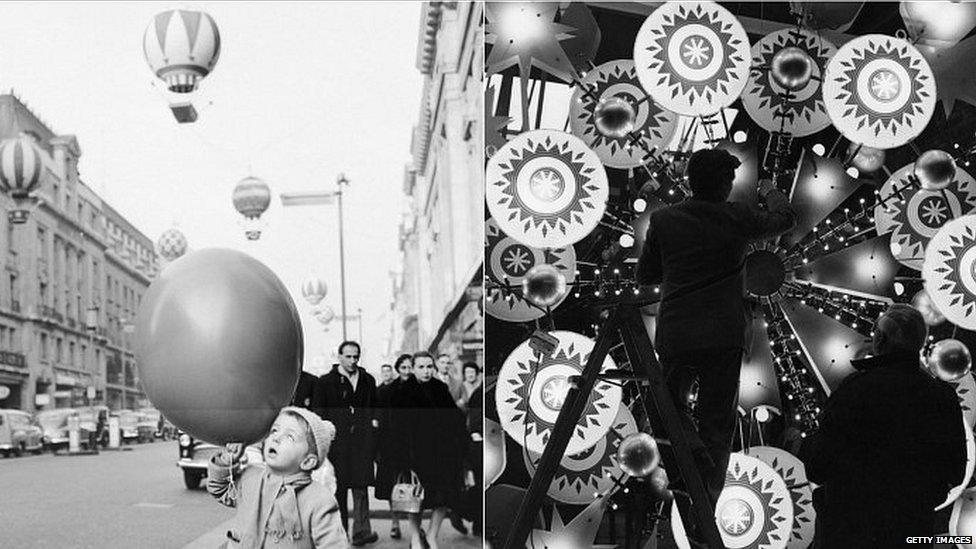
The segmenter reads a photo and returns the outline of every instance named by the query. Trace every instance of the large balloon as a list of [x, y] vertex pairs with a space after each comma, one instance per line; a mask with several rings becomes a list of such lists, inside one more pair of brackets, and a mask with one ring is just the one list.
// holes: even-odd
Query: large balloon
[[37, 188], [43, 171], [42, 152], [33, 138], [27, 135], [21, 135], [20, 137], [7, 139], [0, 143], [0, 190], [9, 194], [12, 198], [19, 199], [27, 198], [30, 192]]
[[286, 288], [267, 266], [240, 251], [212, 248], [189, 253], [172, 264], [149, 286], [136, 320], [136, 352], [141, 380], [148, 398], [175, 425], [197, 438], [216, 444], [232, 442], [252, 443], [265, 435], [280, 409], [291, 401], [301, 369], [303, 348], [302, 329], [297, 311]]
[[213, 70], [220, 53], [220, 35], [214, 20], [205, 12], [188, 10], [169, 10], [156, 15], [149, 24], [144, 34], [143, 50], [147, 62], [155, 74], [166, 83], [169, 91], [176, 93], [189, 93], [195, 90], [200, 80], [205, 77]]

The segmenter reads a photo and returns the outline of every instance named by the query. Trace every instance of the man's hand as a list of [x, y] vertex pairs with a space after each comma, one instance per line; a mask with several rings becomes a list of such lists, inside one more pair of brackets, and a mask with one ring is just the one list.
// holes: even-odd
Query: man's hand
[[771, 191], [777, 189], [772, 180], [768, 179], [761, 179], [758, 183], [758, 195], [763, 198]]

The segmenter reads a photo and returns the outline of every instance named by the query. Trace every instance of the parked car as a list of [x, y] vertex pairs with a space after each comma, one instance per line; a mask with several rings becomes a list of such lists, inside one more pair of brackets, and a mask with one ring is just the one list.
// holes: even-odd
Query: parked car
[[43, 438], [43, 430], [36, 420], [30, 413], [19, 410], [7, 409], [0, 409], [0, 452], [4, 457], [8, 457], [12, 454], [19, 457], [28, 451], [35, 453], [41, 453], [44, 447]]
[[80, 438], [81, 446], [86, 448], [91, 445], [92, 441], [104, 447], [108, 444], [108, 421], [109, 407], [102, 405], [96, 405], [85, 407], [77, 408], [79, 417]]
[[126, 443], [136, 442], [139, 438], [138, 428], [139, 418], [138, 413], [134, 411], [125, 409], [113, 411], [112, 415], [119, 418], [119, 423], [121, 442]]
[[[184, 482], [187, 489], [194, 489], [199, 488], [201, 481], [207, 477], [207, 466], [213, 456], [221, 451], [222, 447], [199, 440], [180, 430], [178, 432], [179, 458], [177, 465], [183, 472]], [[248, 446], [245, 451], [248, 463], [251, 464], [263, 462], [261, 446], [260, 442]]]
[[159, 429], [161, 414], [159, 411], [153, 408], [142, 408], [137, 411], [138, 419], [137, 428], [138, 438], [139, 442], [152, 442], [156, 439], [156, 434]]
[[43, 439], [46, 445], [53, 450], [67, 447], [69, 442], [68, 433], [68, 419], [70, 416], [77, 415], [78, 411], [73, 408], [57, 408], [38, 412], [36, 418], [43, 431]]

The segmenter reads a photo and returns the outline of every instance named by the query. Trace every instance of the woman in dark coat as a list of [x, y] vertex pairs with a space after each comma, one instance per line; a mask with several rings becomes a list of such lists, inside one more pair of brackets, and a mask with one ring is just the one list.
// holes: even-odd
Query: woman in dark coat
[[[377, 436], [377, 463], [374, 494], [377, 499], [390, 500], [392, 487], [395, 483], [398, 472], [396, 454], [398, 450], [393, 429], [394, 424], [393, 418], [397, 413], [397, 409], [393, 407], [394, 396], [405, 380], [412, 379], [412, 356], [408, 354], [402, 354], [396, 360], [393, 367], [398, 376], [389, 383], [381, 385], [377, 388], [377, 413], [379, 424], [379, 428]], [[401, 535], [397, 516], [393, 515], [391, 527], [391, 539], [399, 539]]]
[[409, 515], [411, 527], [411, 548], [416, 549], [427, 547], [438, 549], [437, 538], [442, 522], [450, 510], [459, 504], [463, 482], [463, 460], [468, 440], [463, 413], [457, 406], [446, 384], [434, 377], [434, 359], [428, 352], [417, 352], [413, 358], [414, 377], [402, 382], [393, 398], [392, 407], [396, 409], [392, 424], [397, 470], [408, 475], [411, 470], [416, 473], [424, 489], [423, 508], [432, 510], [427, 537], [420, 530], [420, 514]]

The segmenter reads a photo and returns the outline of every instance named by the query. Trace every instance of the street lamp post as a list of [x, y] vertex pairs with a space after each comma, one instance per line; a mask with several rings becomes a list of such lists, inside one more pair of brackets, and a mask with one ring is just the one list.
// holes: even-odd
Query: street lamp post
[[342, 328], [343, 340], [347, 340], [346, 301], [345, 284], [344, 249], [344, 230], [342, 200], [343, 186], [348, 186], [349, 182], [344, 174], [340, 173], [337, 177], [337, 190], [333, 192], [312, 191], [288, 193], [281, 193], [280, 197], [283, 206], [296, 206], [330, 204], [334, 202], [338, 203], [339, 227], [340, 269], [340, 287]]

